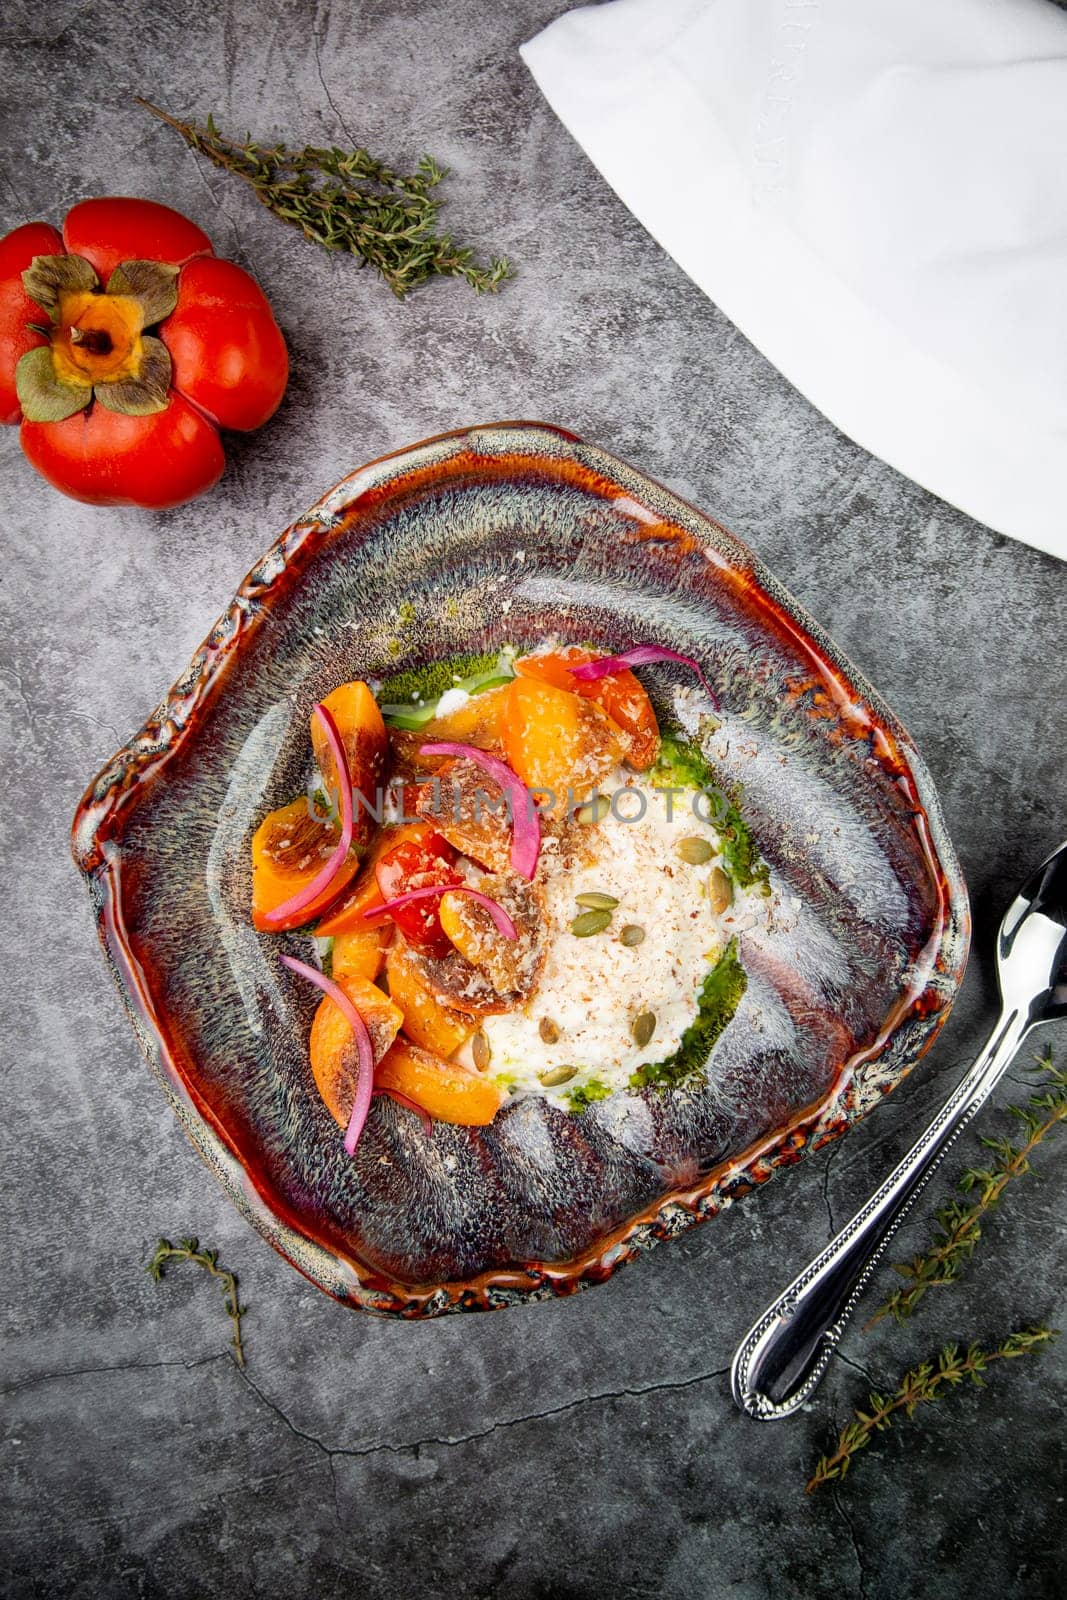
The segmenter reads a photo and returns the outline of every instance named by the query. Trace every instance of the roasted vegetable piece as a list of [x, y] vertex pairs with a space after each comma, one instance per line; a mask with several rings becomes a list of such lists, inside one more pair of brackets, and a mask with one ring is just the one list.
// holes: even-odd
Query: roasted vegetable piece
[[347, 893], [315, 930], [319, 935], [335, 937], [343, 933], [364, 931], [384, 924], [393, 927], [392, 920], [387, 914], [376, 920], [364, 914], [384, 902], [374, 873], [376, 865], [387, 852], [405, 840], [423, 841], [435, 832], [430, 825], [420, 822], [384, 828], [378, 831], [371, 843], [369, 856], [361, 873]]
[[399, 767], [412, 771], [432, 771], [440, 766], [441, 758], [428, 758], [419, 756], [420, 745], [427, 742], [444, 741], [468, 744], [501, 755], [504, 747], [503, 717], [507, 701], [507, 684], [473, 696], [462, 706], [445, 716], [434, 717], [417, 731], [390, 729], [392, 744]]
[[333, 977], [338, 980], [345, 977], [361, 977], [372, 981], [378, 976], [385, 958], [392, 928], [387, 925], [339, 935], [334, 940], [331, 954], [330, 969]]
[[497, 783], [471, 760], [447, 760], [439, 769], [437, 779], [421, 786], [416, 801], [416, 813], [435, 826], [439, 834], [459, 851], [493, 871], [507, 871], [510, 867], [512, 851], [512, 828], [505, 796]]
[[[310, 1039], [310, 1059], [315, 1082], [332, 1116], [343, 1127], [347, 1127], [352, 1110], [358, 1072], [358, 1059], [352, 1028], [338, 1007], [327, 997], [320, 1003], [312, 1024]], [[376, 985], [364, 978], [349, 976], [336, 979], [361, 1016], [370, 1034], [376, 1063], [380, 1063], [395, 1039], [403, 1019], [400, 1010]]]
[[[380, 809], [380, 796], [388, 747], [388, 736], [376, 701], [365, 683], [355, 681], [343, 684], [326, 696], [321, 703], [332, 716], [344, 747], [354, 792], [355, 838], [357, 844], [366, 843], [374, 829], [374, 813]], [[311, 718], [311, 738], [314, 755], [328, 790], [336, 795], [337, 779], [335, 763], [321, 725], [316, 717]]]
[[452, 1062], [446, 1061], [432, 1052], [400, 1039], [392, 1047], [378, 1065], [375, 1076], [376, 1086], [401, 1093], [420, 1106], [439, 1121], [468, 1126], [483, 1126], [491, 1123], [506, 1098], [505, 1092], [490, 1079]]
[[[387, 903], [416, 889], [460, 883], [462, 879], [454, 869], [455, 851], [438, 833], [431, 833], [424, 841], [407, 840], [395, 846], [380, 858], [375, 868], [378, 889]], [[389, 914], [411, 945], [428, 954], [445, 954], [451, 946], [441, 927], [436, 899], [425, 899], [396, 909]]]
[[[279, 921], [266, 922], [266, 917], [308, 883], [327, 861], [340, 836], [336, 822], [315, 816], [304, 796], [268, 815], [253, 837], [253, 924], [262, 931], [278, 931], [307, 925], [329, 908], [350, 883], [374, 826], [372, 815], [354, 794], [353, 852], [320, 898]], [[355, 682], [342, 685], [321, 702], [332, 717], [343, 744], [352, 784], [375, 805], [382, 780], [388, 745], [384, 724], [376, 703], [365, 684]], [[324, 783], [334, 796], [337, 791], [337, 767], [318, 716], [311, 714], [311, 743]]]
[[465, 959], [486, 974], [499, 994], [508, 996], [512, 1005], [522, 1004], [532, 996], [546, 957], [543, 903], [540, 891], [517, 874], [511, 872], [481, 876], [469, 884], [491, 898], [510, 916], [519, 937], [511, 940], [502, 936], [484, 907], [467, 895], [445, 894], [440, 903], [440, 923], [451, 942]]
[[439, 1004], [473, 1017], [501, 1014], [514, 1008], [519, 1002], [518, 995], [510, 992], [500, 993], [485, 970], [469, 961], [449, 942], [447, 955], [434, 957], [412, 948], [411, 957], [417, 975]]
[[403, 1013], [402, 1033], [411, 1041], [444, 1057], [450, 1056], [471, 1036], [475, 1026], [474, 1020], [439, 1003], [422, 982], [415, 968], [410, 950], [399, 934], [389, 950], [386, 962], [386, 974], [390, 996]]
[[550, 789], [556, 798], [556, 810], [585, 801], [620, 762], [624, 752], [621, 732], [597, 703], [573, 693], [527, 677], [517, 677], [509, 687], [505, 721], [505, 744], [508, 764], [530, 789]]
[[555, 651], [534, 654], [515, 661], [515, 671], [521, 676], [545, 682], [596, 702], [625, 735], [627, 765], [638, 771], [647, 770], [655, 759], [659, 745], [659, 729], [654, 709], [646, 691], [633, 672], [625, 669], [598, 680], [584, 682], [574, 677], [570, 668], [597, 659], [597, 653], [578, 646], [568, 646]]
[[252, 924], [261, 931], [277, 932], [307, 925], [331, 905], [350, 882], [359, 867], [354, 851], [319, 900], [278, 922], [266, 923], [265, 917], [292, 897], [320, 871], [338, 843], [340, 831], [335, 823], [322, 821], [311, 813], [306, 796], [300, 798], [267, 815], [252, 839]]

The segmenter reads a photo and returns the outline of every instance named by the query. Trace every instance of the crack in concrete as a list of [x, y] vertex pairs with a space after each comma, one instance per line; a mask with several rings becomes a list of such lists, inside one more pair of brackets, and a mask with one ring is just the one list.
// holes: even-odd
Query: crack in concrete
[[24, 49], [28, 48], [53, 49], [63, 40], [65, 36], [95, 4], [95, 0], [84, 0], [84, 2], [54, 35], [39, 37], [4, 35], [0, 37], [0, 47]]
[[248, 268], [249, 259], [242, 242], [236, 223], [216, 193], [202, 165], [198, 153], [189, 149], [188, 153], [192, 156], [194, 168], [201, 184], [210, 199], [213, 211], [223, 220], [229, 230], [233, 243], [229, 253], [229, 259], [234, 260]]
[[[313, 30], [313, 47], [316, 70], [320, 83], [327, 101], [352, 149], [356, 148], [357, 142], [348, 128], [344, 118], [334, 99], [323, 72], [320, 47], [320, 36], [317, 25]], [[325, 19], [329, 22], [329, 10]]]
[[14, 200], [19, 214], [26, 214], [28, 207], [23, 202], [14, 180], [5, 167], [0, 167], [0, 177], [5, 185], [9, 189]]
[[[336, 1457], [361, 1458], [385, 1452], [396, 1454], [415, 1453], [428, 1446], [455, 1448], [486, 1437], [497, 1431], [560, 1416], [598, 1402], [642, 1397], [652, 1393], [683, 1390], [729, 1374], [730, 1368], [724, 1367], [683, 1380], [674, 1380], [586, 1395], [544, 1410], [496, 1420], [485, 1427], [460, 1436], [428, 1436], [414, 1440], [395, 1443], [387, 1441], [358, 1448], [333, 1446], [294, 1424], [281, 1407], [260, 1389], [245, 1370], [238, 1369], [243, 1381], [295, 1436], [309, 1443], [332, 1460]], [[340, 1519], [336, 1498], [336, 1476], [334, 1480], [335, 1508]]]
[[[23, 713], [31, 731], [35, 733], [42, 714], [35, 707], [25, 686], [25, 682], [20, 666], [14, 661], [0, 669], [0, 680], [8, 684], [13, 690], [22, 707]], [[108, 733], [118, 747], [122, 741], [117, 729], [105, 720], [86, 712], [65, 705], [59, 708], [60, 718], [72, 718], [97, 727]]]
[[121, 736], [116, 728], [105, 720], [94, 715], [64, 706], [62, 710], [62, 717], [83, 721], [108, 733], [114, 741], [117, 749], [123, 742]]
[[857, 1566], [859, 1579], [858, 1592], [860, 1600], [868, 1600], [867, 1573], [861, 1549], [857, 1538], [854, 1524], [842, 1504], [837, 1483], [831, 1483], [829, 1487], [831, 1500], [837, 1512], [848, 1528], [851, 1543]]
[[[79, 1517], [79, 1526], [104, 1528], [135, 1523], [157, 1524], [162, 1511], [177, 1512], [203, 1504], [204, 1496], [195, 1494], [167, 1501], [165, 1506], [156, 1490], [152, 1492], [147, 1503], [138, 1503], [123, 1511], [110, 1510], [96, 1515], [87, 1513]], [[275, 1483], [298, 1477], [308, 1471], [306, 1463], [255, 1477], [241, 1478], [241, 1486], [256, 1495], [263, 1489]], [[227, 1490], [210, 1496], [224, 1508], [227, 1506]], [[0, 1535], [6, 1534], [16, 1523], [0, 1523]]]
[[148, 1362], [131, 1362], [60, 1370], [30, 1375], [0, 1390], [0, 1397], [5, 1397], [38, 1384], [90, 1375], [158, 1370], [165, 1368], [184, 1368], [188, 1372], [224, 1359], [234, 1363], [229, 1352], [224, 1351], [192, 1360], [177, 1359]]
[[835, 1352], [839, 1359], [862, 1376], [872, 1389], [876, 1389], [878, 1386], [875, 1379], [871, 1375], [867, 1368], [846, 1354], [840, 1348]]
[[331, 1446], [317, 1436], [298, 1427], [278, 1404], [269, 1397], [234, 1361], [229, 1352], [219, 1352], [192, 1361], [180, 1359], [140, 1362], [135, 1361], [33, 1374], [0, 1391], [2, 1397], [41, 1383], [93, 1375], [181, 1368], [190, 1371], [220, 1361], [230, 1362], [248, 1387], [294, 1436], [308, 1443], [327, 1457], [331, 1470], [335, 1510], [339, 1525], [341, 1521], [334, 1457], [360, 1458], [387, 1451], [394, 1454], [415, 1453], [426, 1446], [457, 1447], [485, 1437], [499, 1430], [557, 1417], [598, 1402], [640, 1397], [662, 1391], [680, 1391], [728, 1375], [729, 1367], [698, 1374], [688, 1379], [667, 1381], [586, 1395], [543, 1410], [495, 1420], [485, 1427], [464, 1435], [452, 1436], [427, 1436], [413, 1441], [383, 1442], [358, 1448]]
[[0, 675], [14, 690], [23, 707], [24, 714], [32, 732], [35, 730], [37, 722], [36, 714], [25, 687], [21, 671], [16, 663], [12, 662]]

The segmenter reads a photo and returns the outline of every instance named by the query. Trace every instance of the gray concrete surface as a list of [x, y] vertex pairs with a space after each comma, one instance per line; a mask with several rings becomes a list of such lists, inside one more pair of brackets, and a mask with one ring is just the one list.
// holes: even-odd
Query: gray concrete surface
[[[229, 470], [211, 498], [163, 516], [82, 508], [57, 496], [23, 464], [14, 430], [2, 436], [1, 710], [4, 724], [3, 1113], [3, 1594], [11, 1596], [298, 1596], [731, 1597], [1045, 1596], [1057, 1592], [1062, 1550], [1064, 1347], [1000, 1370], [874, 1444], [842, 1487], [806, 1500], [804, 1476], [851, 1404], [948, 1338], [994, 1337], [1024, 1322], [1062, 1317], [1067, 1177], [1054, 1147], [1003, 1205], [962, 1285], [929, 1299], [911, 1326], [852, 1332], [817, 1400], [791, 1423], [761, 1429], [733, 1411], [724, 1372], [751, 1314], [829, 1237], [917, 1132], [975, 1049], [993, 1014], [989, 941], [1015, 880], [1067, 833], [1063, 674], [1067, 569], [970, 522], [843, 439], [768, 365], [627, 215], [541, 101], [516, 52], [563, 1], [326, 4], [161, 0], [135, 13], [100, 0], [13, 1], [2, 22], [3, 228], [99, 192], [141, 193], [176, 205], [261, 278], [291, 345], [294, 378], [280, 413], [260, 435], [228, 442]], [[519, 416], [562, 422], [667, 482], [748, 540], [888, 696], [930, 762], [974, 896], [976, 955], [947, 1033], [910, 1082], [857, 1131], [731, 1212], [577, 1299], [494, 1316], [408, 1326], [364, 1320], [319, 1296], [238, 1219], [183, 1139], [143, 1064], [107, 976], [66, 840], [82, 786], [159, 699], [261, 548], [332, 481], [373, 455], [462, 423]], [[404, 163], [428, 148], [454, 168], [449, 217], [457, 233], [513, 256], [521, 275], [495, 300], [438, 284], [402, 306], [352, 261], [323, 257], [130, 104], [139, 91], [180, 113], [216, 112], [222, 127], [303, 141], [360, 140]], [[247, 1372], [233, 1366], [216, 1289], [187, 1269], [156, 1287], [143, 1270], [156, 1236], [195, 1231], [239, 1271], [247, 1304]], [[930, 1206], [899, 1246], [918, 1247]], [[1004, 1127], [1005, 1086], [986, 1125]]]

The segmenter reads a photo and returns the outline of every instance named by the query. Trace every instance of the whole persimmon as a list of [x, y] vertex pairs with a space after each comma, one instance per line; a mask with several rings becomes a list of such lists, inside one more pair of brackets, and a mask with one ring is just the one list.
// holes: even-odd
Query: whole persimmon
[[285, 342], [262, 290], [242, 267], [214, 256], [210, 240], [196, 224], [165, 205], [143, 199], [112, 197], [82, 201], [67, 213], [61, 233], [42, 221], [22, 225], [0, 240], [0, 422], [21, 425], [22, 450], [34, 468], [62, 493], [92, 504], [169, 508], [207, 491], [219, 480], [225, 464], [219, 429], [251, 430], [266, 422], [280, 403], [289, 375]]

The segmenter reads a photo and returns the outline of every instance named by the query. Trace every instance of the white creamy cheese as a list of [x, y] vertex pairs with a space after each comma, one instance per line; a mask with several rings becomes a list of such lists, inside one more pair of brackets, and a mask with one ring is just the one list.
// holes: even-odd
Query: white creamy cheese
[[436, 718], [446, 718], [464, 707], [471, 698], [470, 694], [462, 688], [455, 687], [447, 690], [441, 695], [437, 703], [435, 714]]
[[[626, 1087], [633, 1072], [643, 1064], [659, 1062], [675, 1052], [696, 1014], [700, 989], [709, 969], [727, 944], [731, 933], [711, 907], [707, 881], [720, 858], [716, 830], [692, 809], [693, 793], [675, 794], [670, 819], [666, 794], [621, 768], [600, 792], [615, 796], [612, 813], [588, 830], [589, 860], [571, 866], [544, 850], [538, 875], [545, 896], [547, 956], [541, 980], [529, 1004], [513, 1012], [484, 1018], [482, 1026], [491, 1051], [490, 1071], [516, 1094], [537, 1093], [564, 1107], [573, 1091], [594, 1081], [612, 1091]], [[571, 923], [584, 910], [575, 897], [588, 891], [618, 899], [606, 930], [584, 937], [571, 933]], [[676, 851], [685, 838], [705, 839], [716, 852], [705, 864], [689, 865]], [[643, 1048], [633, 1041], [633, 1020], [646, 1011], [655, 1015], [655, 1032]], [[579, 1069], [566, 1083], [545, 1088], [540, 1075], [569, 1066]], [[620, 935], [627, 926], [641, 927], [645, 936], [639, 944], [625, 945]], [[547, 1043], [540, 1030], [543, 1021], [559, 1030], [559, 1039]], [[736, 901], [726, 914], [732, 922], [740, 906]]]

